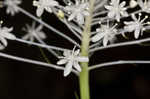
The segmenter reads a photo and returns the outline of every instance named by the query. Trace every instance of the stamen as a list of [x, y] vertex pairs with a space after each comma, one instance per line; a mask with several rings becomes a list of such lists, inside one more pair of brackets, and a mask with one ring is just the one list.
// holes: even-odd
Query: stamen
[[97, 22], [101, 25], [102, 25], [102, 22], [101, 21]]
[[141, 13], [137, 14], [140, 15], [138, 17], [138, 21], [140, 21], [142, 13], [141, 15]]
[[149, 16], [145, 16], [143, 20], [141, 20], [141, 23], [143, 23], [148, 17]]
[[148, 22], [146, 23], [150, 25], [150, 22]]

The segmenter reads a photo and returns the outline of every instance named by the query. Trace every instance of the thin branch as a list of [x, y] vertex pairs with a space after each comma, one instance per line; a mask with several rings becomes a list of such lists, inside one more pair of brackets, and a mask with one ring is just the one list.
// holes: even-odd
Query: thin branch
[[[65, 19], [62, 19], [57, 16], [58, 10], [57, 12], [58, 8], [56, 11], [55, 7], [53, 10], [55, 11], [53, 11], [56, 16], [58, 17], [60, 21], [66, 25], [68, 29], [70, 29], [71, 32], [80, 40], [81, 40], [81, 36], [74, 30], [77, 30], [77, 26], [74, 25], [67, 22], [68, 21], [64, 18]], [[65, 14], [65, 13], [64, 12], [64, 14]], [[67, 15], [67, 14], [66, 13], [66, 15]]]
[[[100, 44], [101, 44], [103, 40], [101, 40], [97, 42], [90, 45], [90, 49], [92, 49], [96, 47], [100, 46]], [[122, 34], [126, 32], [124, 29], [118, 29], [118, 33], [115, 35], [119, 35]], [[93, 35], [97, 33], [98, 32], [94, 31], [92, 33]], [[147, 29], [150, 27], [145, 27]]]
[[92, 49], [93, 49], [100, 46], [103, 40], [98, 41], [97, 43], [91, 44], [89, 48]]
[[99, 11], [101, 12], [94, 13], [93, 16], [94, 17], [102, 15], [107, 13], [109, 11]]
[[111, 48], [124, 46], [131, 45], [138, 44], [150, 41], [150, 38], [144, 38], [146, 39], [139, 40], [131, 41], [120, 43], [109, 45], [105, 47], [104, 46], [96, 48], [91, 49], [90, 52], [93, 52], [105, 49]]
[[130, 60], [121, 60], [123, 61], [118, 61], [108, 62], [96, 65], [89, 67], [89, 71], [92, 70], [100, 68], [106, 66], [118, 65], [125, 64], [150, 64], [150, 61], [140, 60], [132, 60], [134, 61]]
[[[58, 70], [64, 70], [64, 67], [62, 67], [55, 65], [47, 63], [34, 60], [30, 59], [23, 58], [11, 55], [0, 52], [0, 57], [6, 58], [19, 61], [29, 63], [43, 66], [52, 68]], [[79, 74], [74, 70], [71, 71], [77, 75]]]
[[102, 7], [106, 4], [104, 3], [107, 3], [108, 0], [102, 0], [104, 1], [100, 0], [95, 3], [96, 4], [98, 5], [95, 5], [94, 12], [96, 12]]
[[[93, 19], [92, 26], [99, 24], [99, 21], [101, 21], [101, 23], [105, 23], [109, 18], [109, 21], [114, 21], [116, 19], [110, 18], [107, 16], [105, 17], [98, 17]], [[131, 16], [133, 14], [137, 14], [142, 12], [142, 10], [138, 10], [136, 11], [131, 13], [126, 17], [121, 17], [120, 19], [126, 18]]]
[[70, 42], [74, 44], [78, 47], [80, 48], [80, 45], [75, 41], [68, 36], [63, 33], [59, 31], [53, 27], [49, 25], [40, 19], [39, 19], [30, 13], [18, 6], [15, 7], [18, 7], [18, 10], [29, 17], [38, 22], [49, 29], [53, 31], [55, 31], [53, 32], [61, 36], [66, 39]]
[[78, 29], [71, 24], [67, 23], [67, 21], [65, 20], [63, 21], [62, 21], [72, 32], [81, 42], [81, 36], [73, 29], [77, 29], [76, 30]]
[[23, 40], [18, 38], [14, 39], [19, 42], [27, 44], [36, 46], [48, 49], [52, 49], [60, 51], [70, 50], [68, 49], [62, 48], [54, 46], [47, 45], [38, 43], [36, 43], [29, 41]]

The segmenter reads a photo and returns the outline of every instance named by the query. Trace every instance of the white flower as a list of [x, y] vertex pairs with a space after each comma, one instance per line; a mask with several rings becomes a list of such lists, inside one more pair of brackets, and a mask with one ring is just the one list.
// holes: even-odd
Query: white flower
[[141, 8], [144, 12], [150, 13], [150, 0], [144, 0], [144, 3], [143, 0], [138, 0], [138, 3]]
[[75, 51], [75, 47], [73, 50], [74, 51], [67, 51], [69, 50], [64, 51], [63, 55], [65, 56], [63, 57], [59, 57], [61, 58], [63, 58], [56, 63], [60, 65], [61, 64], [66, 64], [64, 72], [64, 76], [65, 76], [69, 75], [72, 70], [73, 66], [78, 72], [81, 72], [81, 68], [79, 64], [79, 62], [88, 62], [89, 61], [88, 57], [80, 56], [79, 57], [80, 50], [79, 49]]
[[75, 5], [70, 5], [65, 7], [65, 10], [69, 12], [68, 13], [71, 15], [68, 17], [68, 21], [70, 21], [74, 19], [76, 19], [76, 21], [80, 24], [84, 24], [85, 16], [88, 16], [89, 14], [89, 12], [87, 10], [89, 6], [90, 5], [86, 2], [84, 3], [80, 3], [79, 0], [76, 0]]
[[96, 42], [100, 40], [103, 40], [103, 45], [106, 46], [107, 46], [108, 42], [113, 40], [115, 37], [116, 32], [117, 34], [117, 29], [115, 28], [117, 24], [115, 24], [115, 25], [111, 27], [109, 26], [109, 22], [107, 22], [107, 25], [102, 25], [101, 23], [101, 28], [96, 29], [97, 33], [96, 35], [95, 35], [91, 38], [92, 42]]
[[111, 0], [111, 1], [110, 5], [105, 5], [105, 7], [108, 11], [109, 9], [108, 16], [110, 18], [115, 18], [119, 23], [121, 16], [126, 17], [128, 16], [128, 14], [126, 10], [128, 9], [125, 7], [123, 7], [127, 4], [126, 3], [124, 0], [123, 2], [119, 4], [120, 0]]
[[18, 14], [19, 10], [17, 6], [17, 5], [21, 4], [21, 0], [4, 0], [4, 5], [7, 6], [6, 12], [7, 14], [11, 14], [13, 17], [17, 12]]
[[126, 22], [123, 23], [126, 25], [124, 28], [125, 31], [129, 32], [133, 32], [134, 30], [134, 36], [136, 39], [140, 36], [140, 32], [142, 36], [144, 29], [145, 31], [144, 25], [149, 23], [144, 23], [144, 21], [149, 17], [147, 16], [143, 19], [141, 21], [140, 14], [138, 20], [134, 14], [131, 16], [134, 21]]
[[13, 34], [9, 33], [13, 30], [12, 26], [11, 28], [3, 27], [2, 28], [0, 24], [0, 40], [2, 44], [0, 44], [0, 50], [4, 49], [8, 44], [6, 39], [15, 40], [16, 38]]
[[52, 8], [59, 5], [59, 3], [57, 1], [53, 0], [41, 0], [37, 1], [33, 1], [33, 6], [36, 6], [37, 8], [36, 13], [39, 18], [43, 13], [44, 11], [44, 8], [47, 12], [52, 13]]
[[27, 25], [25, 26], [27, 27], [22, 29], [28, 33], [21, 38], [25, 40], [29, 39], [30, 41], [34, 41], [35, 38], [38, 38], [45, 39], [46, 37], [45, 33], [41, 31], [43, 27], [44, 26], [40, 25], [36, 28], [35, 27], [35, 22], [33, 22], [32, 26]]

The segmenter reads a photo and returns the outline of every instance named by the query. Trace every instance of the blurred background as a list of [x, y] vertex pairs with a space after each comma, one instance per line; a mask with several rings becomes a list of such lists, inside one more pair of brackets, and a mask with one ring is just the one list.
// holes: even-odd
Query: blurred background
[[[78, 79], [73, 73], [68, 76], [63, 78], [63, 71], [61, 71], [38, 65], [30, 64], [0, 57], [0, 99], [76, 99], [76, 95], [79, 95], [79, 90]], [[91, 99], [146, 99], [150, 99], [150, 69], [149, 65], [140, 64], [140, 65], [133, 64], [131, 65], [120, 65], [104, 67], [98, 69], [90, 72], [90, 83]], [[94, 64], [113, 61], [122, 60], [150, 60], [150, 47], [148, 42], [146, 45], [137, 45], [121, 47], [113, 48], [99, 51], [94, 54], [91, 58], [90, 64]], [[45, 61], [43, 57], [39, 48], [34, 46], [24, 44], [14, 41], [9, 41], [8, 39], [9, 44], [7, 48], [0, 52], [8, 53], [9, 54], [36, 60]], [[6, 8], [0, 8], [0, 20], [3, 20], [3, 26], [11, 27], [12, 25], [14, 28], [14, 33], [17, 37], [21, 37], [26, 33], [21, 29], [27, 24], [32, 24], [33, 20], [21, 13], [17, 14], [13, 17], [5, 13]], [[48, 29], [44, 28], [43, 30], [46, 34], [48, 38], [44, 41], [48, 44], [62, 47], [66, 48], [71, 49], [73, 48], [73, 44], [69, 43], [68, 41], [57, 35]], [[44, 12], [42, 19], [49, 24], [58, 29], [62, 32], [68, 35], [74, 39], [79, 40], [67, 30], [66, 26], [57, 19], [53, 16], [55, 15]], [[21, 7], [35, 15], [36, 8], [32, 6], [32, 0], [23, 0]], [[57, 59], [44, 49], [42, 49], [47, 56], [51, 63], [56, 64]], [[127, 41], [120, 36], [118, 41]], [[149, 35], [148, 33], [139, 39], [141, 39]]]

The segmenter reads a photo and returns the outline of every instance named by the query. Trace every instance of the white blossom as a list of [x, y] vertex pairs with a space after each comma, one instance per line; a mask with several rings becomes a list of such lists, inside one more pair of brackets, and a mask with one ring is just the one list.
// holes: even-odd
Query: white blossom
[[111, 0], [110, 5], [105, 5], [105, 7], [108, 11], [109, 9], [108, 16], [110, 18], [115, 18], [119, 23], [120, 21], [121, 16], [126, 17], [128, 16], [128, 14], [126, 10], [127, 10], [126, 6], [125, 8], [126, 2], [124, 1], [119, 4], [120, 0]]
[[85, 19], [86, 18], [84, 17], [89, 15], [89, 12], [87, 10], [89, 6], [88, 2], [80, 3], [79, 0], [76, 0], [75, 4], [73, 5], [69, 5], [65, 7], [65, 10], [69, 12], [68, 13], [71, 15], [68, 17], [68, 21], [70, 21], [74, 19], [76, 19], [76, 21], [80, 24], [84, 24]]
[[44, 11], [44, 8], [47, 12], [52, 13], [52, 8], [59, 5], [59, 3], [57, 1], [53, 0], [41, 0], [37, 1], [33, 1], [33, 6], [36, 6], [37, 8], [36, 13], [39, 18], [43, 13]]
[[141, 8], [144, 12], [150, 13], [150, 0], [144, 0], [144, 3], [143, 0], [138, 0], [138, 3]]
[[136, 39], [140, 36], [140, 32], [142, 36], [144, 29], [145, 31], [144, 25], [148, 23], [144, 23], [144, 21], [149, 17], [147, 16], [143, 19], [141, 21], [140, 14], [138, 20], [135, 15], [136, 14], [132, 14], [131, 16], [133, 20], [133, 21], [126, 22], [125, 20], [124, 24], [126, 25], [124, 28], [125, 31], [130, 32], [134, 32], [134, 36]]
[[41, 25], [39, 25], [36, 29], [35, 25], [36, 27], [35, 22], [33, 22], [32, 26], [27, 25], [25, 26], [27, 27], [22, 29], [28, 33], [22, 37], [22, 39], [27, 40], [29, 39], [31, 41], [35, 41], [33, 40], [37, 37], [41, 39], [45, 39], [46, 37], [45, 33], [42, 31], [43, 26]]
[[97, 31], [96, 35], [94, 35], [91, 39], [92, 42], [96, 42], [100, 40], [103, 40], [103, 45], [106, 46], [107, 46], [108, 42], [114, 40], [115, 36], [117, 32], [117, 29], [115, 28], [117, 24], [113, 25], [115, 26], [110, 26], [109, 23], [108, 21], [106, 25], [102, 25], [101, 23], [101, 27], [96, 29], [96, 33]]
[[0, 24], [0, 40], [2, 44], [0, 44], [0, 50], [4, 49], [8, 44], [6, 39], [15, 40], [16, 38], [13, 34], [9, 33], [13, 30], [12, 26], [11, 28], [3, 27], [2, 28]]
[[64, 72], [64, 76], [65, 76], [69, 75], [72, 70], [73, 66], [78, 72], [81, 72], [81, 68], [79, 64], [79, 62], [88, 62], [89, 61], [88, 57], [83, 56], [79, 56], [80, 52], [80, 50], [79, 49], [75, 51], [75, 47], [73, 50], [74, 51], [67, 51], [69, 50], [64, 51], [63, 56], [65, 57], [59, 57], [62, 59], [57, 62], [58, 65], [65, 64], [66, 64], [65, 67]]
[[17, 6], [17, 5], [21, 4], [22, 1], [20, 0], [4, 0], [4, 5], [7, 7], [6, 12], [7, 14], [11, 14], [13, 17], [17, 12], [18, 14], [19, 10]]

